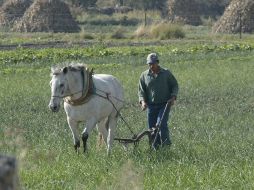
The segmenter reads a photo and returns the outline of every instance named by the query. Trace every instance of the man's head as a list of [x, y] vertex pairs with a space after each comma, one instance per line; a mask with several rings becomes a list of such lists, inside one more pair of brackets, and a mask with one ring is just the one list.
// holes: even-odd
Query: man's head
[[158, 56], [156, 53], [150, 53], [147, 57], [147, 64], [151, 65], [152, 64], [156, 64], [157, 63], [158, 65], [159, 61]]

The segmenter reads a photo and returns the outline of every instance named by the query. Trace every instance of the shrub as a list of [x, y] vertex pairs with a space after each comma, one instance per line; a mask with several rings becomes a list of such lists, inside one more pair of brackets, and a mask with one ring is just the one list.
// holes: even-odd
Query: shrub
[[161, 24], [152, 25], [150, 29], [150, 33], [151, 37], [156, 38], [158, 38], [162, 40], [176, 38], [184, 38], [185, 36], [185, 34], [180, 25], [168, 23], [159, 23]]
[[155, 38], [162, 40], [180, 38], [184, 38], [185, 36], [185, 34], [181, 26], [182, 25], [177, 24], [167, 23], [160, 23], [158, 24], [154, 24], [150, 26], [147, 26], [147, 27], [143, 25], [139, 26], [135, 31], [133, 37], [140, 38], [144, 37]]
[[121, 39], [126, 38], [124, 35], [125, 32], [123, 28], [117, 28], [111, 35], [110, 37], [114, 39]]
[[79, 32], [79, 37], [82, 39], [94, 39], [93, 35], [85, 32], [84, 28], [83, 27], [80, 33]]
[[133, 26], [137, 25], [139, 21], [138, 20], [138, 19], [133, 18], [129, 19], [128, 17], [124, 16], [120, 18], [115, 19], [117, 18], [108, 18], [110, 19], [104, 18], [92, 19], [90, 20], [80, 21], [77, 23], [82, 24], [99, 25], [107, 26], [108, 25], [119, 25], [126, 26], [130, 26], [134, 25]]
[[211, 17], [205, 18], [207, 17], [201, 17], [202, 22], [204, 26], [212, 27], [215, 23], [215, 19]]
[[148, 33], [147, 29], [144, 25], [140, 25], [134, 32], [134, 37], [138, 38], [143, 37], [148, 35]]

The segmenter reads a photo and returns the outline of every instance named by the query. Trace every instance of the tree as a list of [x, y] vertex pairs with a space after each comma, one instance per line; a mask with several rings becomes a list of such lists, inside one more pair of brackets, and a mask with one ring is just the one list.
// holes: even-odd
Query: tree
[[4, 0], [0, 0], [0, 7], [4, 2]]
[[222, 15], [226, 7], [229, 5], [230, 1], [231, 0], [196, 0], [197, 3], [199, 7], [199, 10], [200, 14], [201, 14], [208, 17], [208, 16], [215, 17], [219, 15]]
[[121, 6], [125, 5], [124, 4], [124, 0], [116, 0], [117, 4], [119, 4]]
[[72, 0], [72, 4], [76, 5], [77, 6], [81, 6], [85, 8], [97, 6], [96, 5], [97, 0]]
[[139, 9], [150, 10], [161, 10], [163, 6], [164, 8], [165, 6], [165, 5], [167, 1], [168, 0], [137, 0], [139, 1], [135, 0], [125, 0], [125, 5], [131, 6], [131, 7]]

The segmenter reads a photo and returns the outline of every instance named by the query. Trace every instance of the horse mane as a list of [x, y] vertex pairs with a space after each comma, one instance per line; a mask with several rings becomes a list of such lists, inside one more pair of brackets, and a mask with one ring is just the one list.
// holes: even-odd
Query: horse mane
[[62, 73], [64, 68], [67, 67], [68, 67], [69, 70], [75, 72], [83, 70], [83, 69], [88, 67], [87, 66], [86, 64], [76, 63], [78, 64], [70, 64], [65, 66], [61, 66], [51, 67], [51, 76], [54, 75], [58, 75]]

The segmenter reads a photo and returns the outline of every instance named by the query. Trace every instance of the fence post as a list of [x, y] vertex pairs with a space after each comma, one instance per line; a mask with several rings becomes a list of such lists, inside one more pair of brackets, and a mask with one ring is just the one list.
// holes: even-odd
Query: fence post
[[144, 20], [145, 24], [146, 27], [147, 25], [147, 11], [146, 7], [144, 11], [145, 15], [143, 16], [145, 16]]
[[240, 39], [242, 39], [242, 14], [240, 11], [239, 16], [239, 28], [240, 26], [239, 31]]

